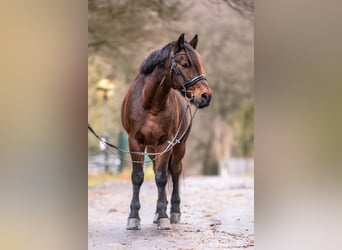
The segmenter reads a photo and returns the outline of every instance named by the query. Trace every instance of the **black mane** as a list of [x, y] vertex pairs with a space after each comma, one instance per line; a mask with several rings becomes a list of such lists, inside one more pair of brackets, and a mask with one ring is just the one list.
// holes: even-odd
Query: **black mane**
[[147, 58], [145, 58], [140, 67], [140, 73], [144, 74], [148, 74], [152, 73], [156, 66], [161, 65], [159, 66], [164, 66], [172, 47], [172, 42], [169, 43], [162, 48], [158, 50], [153, 51]]

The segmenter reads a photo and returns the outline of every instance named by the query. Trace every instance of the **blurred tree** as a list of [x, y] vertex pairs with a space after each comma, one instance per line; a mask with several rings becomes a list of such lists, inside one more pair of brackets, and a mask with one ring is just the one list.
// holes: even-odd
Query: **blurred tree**
[[[119, 135], [118, 144], [119, 148], [123, 149], [123, 150], [127, 151], [129, 150], [127, 134], [122, 130], [120, 130]], [[119, 153], [118, 151], [120, 161], [119, 170], [120, 171], [122, 171], [125, 165], [126, 163], [127, 165], [127, 161], [125, 160], [127, 156], [124, 152], [120, 151]]]
[[88, 0], [88, 54], [91, 56], [95, 54], [105, 59], [108, 63], [113, 64], [121, 70], [127, 75], [135, 74], [135, 66], [141, 60], [141, 56], [145, 56], [146, 52], [146, 48], [151, 49], [156, 49], [151, 46], [159, 43], [162, 35], [168, 33], [165, 29], [170, 21], [178, 19], [184, 10], [180, 9], [179, 1], [175, 0], [168, 1], [156, 0], [142, 0], [138, 1], [132, 0], [119, 1], [115, 0]]
[[[89, 0], [88, 31], [88, 89], [89, 121], [97, 131], [101, 131], [102, 126], [101, 99], [96, 96], [95, 87], [98, 80], [109, 75], [114, 75], [116, 88], [111, 99], [110, 136], [113, 142], [118, 141], [118, 135], [121, 128], [120, 119], [120, 112], [122, 99], [127, 89], [137, 74], [141, 61], [148, 55], [150, 51], [161, 47], [168, 42], [177, 38], [180, 33], [186, 33], [186, 39], [191, 39], [195, 34], [199, 35], [198, 51], [202, 56], [206, 75], [209, 83], [214, 92], [211, 104], [208, 108], [201, 110], [197, 113], [187, 145], [185, 168], [187, 174], [217, 174], [219, 162], [228, 159], [233, 142], [235, 148], [233, 152], [237, 152], [239, 147], [243, 147], [243, 143], [238, 144], [235, 133], [240, 133], [236, 127], [235, 121], [247, 103], [253, 103], [254, 47], [253, 18], [246, 18], [236, 8], [231, 8], [227, 1], [217, 0], [190, 0], [186, 1], [174, 0], [165, 1], [161, 0], [143, 0], [139, 1], [129, 0]], [[98, 144], [93, 138], [89, 136], [89, 148], [95, 153]], [[244, 1], [254, 5], [254, 1]]]
[[249, 103], [243, 107], [241, 111], [237, 113], [237, 118], [235, 119], [234, 126], [235, 133], [233, 145], [232, 150], [232, 155], [239, 157], [249, 157], [253, 156], [254, 150], [254, 107], [253, 103]]
[[244, 17], [254, 20], [254, 0], [222, 0], [225, 2], [233, 9], [235, 10]]
[[[198, 49], [202, 57], [208, 81], [214, 93], [212, 101], [209, 107], [197, 113], [188, 145], [190, 151], [195, 153], [186, 155], [187, 162], [190, 166], [197, 161], [201, 162], [200, 168], [204, 174], [217, 174], [219, 171], [219, 166], [220, 162], [228, 159], [231, 153], [232, 141], [235, 131], [233, 128], [233, 123], [236, 118], [236, 113], [240, 111], [246, 103], [253, 102], [254, 58], [254, 35], [253, 31], [254, 25], [250, 19], [243, 17], [227, 5], [222, 1], [203, 1], [203, 5], [197, 5], [192, 8], [189, 18], [186, 22], [182, 21], [183, 26], [189, 27], [193, 30], [199, 31], [199, 44]], [[200, 22], [195, 17], [201, 17]]]
[[[169, 23], [171, 21], [178, 18], [182, 12], [178, 0], [165, 1], [159, 0], [143, 0], [139, 1], [129, 0], [122, 1], [114, 0], [88, 0], [88, 99], [89, 121], [97, 132], [101, 133], [103, 127], [101, 98], [96, 94], [96, 83], [103, 78], [112, 78], [116, 87], [114, 91], [114, 95], [109, 99], [110, 105], [110, 124], [109, 128], [110, 132], [109, 136], [111, 141], [117, 141], [120, 128], [120, 112], [122, 99], [129, 85], [137, 73], [139, 65], [149, 50], [156, 49], [156, 45], [166, 41], [164, 37], [170, 36], [171, 29]], [[95, 154], [99, 153], [98, 144], [96, 139], [89, 137], [89, 148], [91, 153]]]

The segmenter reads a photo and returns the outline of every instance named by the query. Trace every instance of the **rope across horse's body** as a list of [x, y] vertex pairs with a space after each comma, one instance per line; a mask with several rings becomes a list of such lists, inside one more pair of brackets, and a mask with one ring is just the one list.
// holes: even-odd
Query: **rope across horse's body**
[[[172, 149], [173, 147], [181, 142], [185, 135], [188, 131], [192, 121], [197, 111], [197, 107], [195, 110], [192, 116], [191, 117], [191, 121], [183, 132], [179, 138], [178, 135], [184, 122], [187, 112], [190, 112], [190, 100], [188, 100], [186, 108], [186, 112], [184, 112], [184, 113], [178, 127], [177, 131], [172, 139], [168, 141], [168, 144], [166, 148], [160, 152], [154, 153], [138, 152], [134, 152], [128, 151], [117, 146], [104, 140], [97, 134], [89, 123], [88, 124], [88, 129], [95, 137], [98, 141], [120, 152], [127, 154], [144, 155], [148, 155], [151, 159], [151, 161], [132, 161], [130, 162], [139, 163], [144, 163], [151, 162]], [[153, 159], [149, 156], [155, 156]], [[116, 154], [112, 151], [109, 151], [114, 154]]]

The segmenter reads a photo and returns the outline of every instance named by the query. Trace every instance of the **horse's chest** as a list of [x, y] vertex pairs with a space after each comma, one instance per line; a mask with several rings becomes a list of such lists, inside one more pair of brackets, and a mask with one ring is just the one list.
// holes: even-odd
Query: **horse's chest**
[[161, 123], [155, 120], [151, 119], [146, 119], [143, 125], [142, 130], [144, 132], [149, 135], [153, 136], [153, 134], [158, 134], [162, 132], [163, 132], [163, 127]]
[[146, 117], [145, 121], [141, 125], [141, 126], [138, 130], [136, 136], [138, 140], [141, 143], [145, 145], [153, 145], [155, 146], [163, 144], [168, 138], [172, 133], [173, 128], [172, 127], [172, 122], [167, 118], [162, 119], [164, 118], [155, 117], [151, 116], [152, 117]]

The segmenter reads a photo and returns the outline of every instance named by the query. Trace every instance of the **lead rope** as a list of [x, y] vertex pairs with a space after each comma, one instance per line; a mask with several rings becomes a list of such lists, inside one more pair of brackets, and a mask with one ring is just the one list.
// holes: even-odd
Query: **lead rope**
[[[168, 141], [168, 144], [164, 150], [160, 152], [156, 153], [134, 152], [129, 151], [122, 149], [117, 146], [105, 141], [99, 136], [98, 136], [89, 123], [88, 124], [88, 128], [91, 133], [102, 143], [110, 147], [108, 151], [115, 155], [117, 155], [115, 151], [111, 150], [111, 148], [113, 148], [120, 152], [127, 154], [133, 154], [146, 156], [147, 154], [150, 158], [152, 160], [142, 161], [137, 161], [129, 160], [133, 163], [148, 163], [152, 162], [160, 157], [164, 154], [169, 151], [176, 145], [180, 143], [186, 134], [189, 129], [192, 122], [197, 111], [197, 106], [192, 116], [190, 122], [187, 127], [179, 138], [177, 138], [182, 126], [186, 115], [189, 110], [190, 113], [190, 100], [188, 100], [186, 110], [183, 115], [178, 128], [175, 135], [172, 140]], [[153, 159], [149, 156], [156, 156]], [[128, 160], [126, 157], [124, 160]]]

